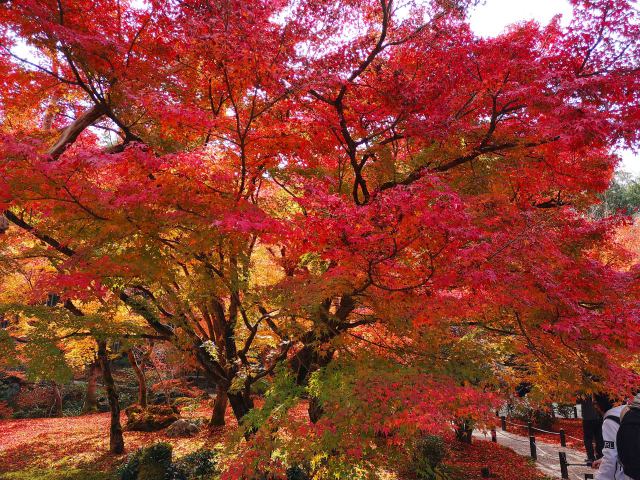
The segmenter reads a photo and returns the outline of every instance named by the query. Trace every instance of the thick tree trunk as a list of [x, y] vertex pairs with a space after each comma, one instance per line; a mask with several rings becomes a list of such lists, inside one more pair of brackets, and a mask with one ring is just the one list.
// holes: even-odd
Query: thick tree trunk
[[112, 374], [106, 347], [106, 340], [98, 340], [98, 356], [102, 370], [111, 414], [110, 433], [110, 451], [115, 454], [119, 454], [124, 452], [124, 447], [123, 430], [120, 421], [120, 412], [119, 401]]
[[324, 413], [324, 411], [320, 403], [316, 397], [312, 396], [309, 400], [308, 412], [311, 423], [316, 423], [320, 419]]
[[127, 354], [131, 365], [136, 375], [138, 382], [138, 402], [143, 408], [147, 408], [147, 388], [145, 375], [143, 371], [138, 364], [132, 350], [128, 350]]
[[[324, 355], [319, 355], [315, 347], [311, 345], [306, 345], [290, 360], [290, 366], [296, 375], [296, 383], [301, 386], [307, 386], [309, 377], [312, 372], [329, 364], [333, 356], [333, 351], [329, 351]], [[324, 413], [323, 409], [317, 398], [310, 396], [309, 401], [308, 413], [311, 422], [316, 423]]]
[[[231, 393], [227, 392], [228, 399], [239, 425], [242, 425], [244, 416], [254, 407], [253, 401], [250, 396], [242, 393]], [[244, 437], [248, 440], [255, 432], [255, 430], [249, 429], [244, 432]]]
[[97, 379], [100, 372], [100, 368], [97, 362], [92, 362], [87, 369], [87, 388], [84, 402], [82, 412], [85, 413], [93, 412], [97, 411]]
[[241, 422], [243, 417], [254, 407], [252, 398], [246, 396], [241, 393], [231, 393], [227, 392], [227, 396], [235, 416], [239, 423]]
[[221, 385], [219, 383], [216, 387], [216, 396], [214, 400], [213, 410], [211, 420], [209, 425], [213, 427], [224, 426], [225, 424], [225, 415], [228, 403], [228, 399], [226, 389]]

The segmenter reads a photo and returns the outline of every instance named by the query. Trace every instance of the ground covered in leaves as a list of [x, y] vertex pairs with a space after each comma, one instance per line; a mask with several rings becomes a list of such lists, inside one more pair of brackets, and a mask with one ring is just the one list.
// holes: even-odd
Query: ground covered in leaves
[[[216, 444], [216, 434], [204, 429], [197, 436], [188, 438], [168, 438], [164, 431], [156, 432], [124, 432], [127, 453], [117, 456], [108, 453], [109, 412], [73, 417], [9, 420], [0, 420], [0, 479], [28, 479], [35, 478], [48, 480], [69, 479], [94, 479], [111, 478], [107, 476], [100, 476], [97, 472], [111, 472], [125, 460], [127, 454], [139, 448], [158, 441], [167, 441], [173, 445], [175, 456], [180, 457], [204, 446]], [[183, 409], [181, 413], [183, 418], [207, 418], [211, 411], [209, 402], [204, 402], [188, 410]], [[32, 471], [31, 476], [18, 475], [16, 472]], [[54, 472], [66, 471], [65, 476], [56, 476]], [[234, 425], [234, 421], [229, 415], [228, 422]], [[94, 477], [87, 477], [88, 472], [95, 473]]]
[[[108, 453], [108, 439], [109, 413], [104, 413], [75, 417], [10, 420], [0, 420], [0, 480], [110, 480], [114, 478], [113, 471], [125, 460], [127, 453], [116, 457]], [[505, 447], [485, 441], [475, 441], [473, 445], [466, 445], [450, 440], [448, 449], [447, 468], [453, 478], [467, 480], [482, 479], [482, 469], [488, 469], [491, 478], [498, 480], [543, 480], [543, 476], [528, 459], [520, 456]], [[173, 445], [176, 458], [205, 446], [212, 447], [221, 436], [223, 432], [210, 432], [205, 429], [194, 438], [168, 438], [164, 431], [152, 433], [140, 432], [124, 432], [128, 452], [132, 452], [141, 447], [159, 441], [167, 441]], [[205, 418], [210, 410], [208, 404], [204, 403], [182, 414], [187, 418]]]
[[[466, 480], [479, 480], [485, 478], [491, 478], [495, 480], [542, 480], [546, 478], [534, 465], [528, 458], [524, 457], [501, 445], [487, 441], [475, 441], [471, 446], [452, 441], [447, 464], [451, 467], [453, 476]], [[483, 477], [483, 469], [487, 469], [489, 477]]]

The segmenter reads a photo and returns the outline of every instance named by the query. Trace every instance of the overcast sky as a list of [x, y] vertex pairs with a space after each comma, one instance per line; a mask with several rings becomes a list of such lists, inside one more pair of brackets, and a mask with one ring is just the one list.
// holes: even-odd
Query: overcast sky
[[[483, 4], [475, 8], [470, 18], [472, 28], [478, 34], [484, 36], [493, 36], [502, 32], [506, 26], [523, 20], [534, 19], [543, 24], [548, 23], [555, 14], [562, 14], [564, 24], [571, 19], [572, 8], [567, 0], [486, 0]], [[635, 175], [640, 175], [640, 155], [629, 151], [619, 152], [622, 158], [621, 168]]]

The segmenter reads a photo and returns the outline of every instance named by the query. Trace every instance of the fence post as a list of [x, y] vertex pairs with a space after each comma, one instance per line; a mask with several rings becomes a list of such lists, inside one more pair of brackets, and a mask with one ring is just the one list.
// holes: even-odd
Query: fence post
[[535, 438], [532, 434], [530, 437], [529, 435], [530, 451], [531, 457], [534, 461], [537, 460], [537, 452], [536, 447]]
[[564, 479], [569, 479], [568, 467], [567, 463], [566, 454], [565, 452], [559, 452], [559, 457], [561, 473], [561, 478]]
[[506, 418], [505, 416], [501, 416], [501, 425], [502, 431], [507, 431], [507, 427]]
[[577, 406], [574, 406], [573, 408], [574, 414], [574, 418], [578, 419], [578, 413]]
[[565, 431], [564, 429], [560, 429], [559, 435], [560, 433], [560, 439], [561, 445], [562, 447], [566, 447], [566, 438]]
[[531, 436], [529, 437], [534, 436], [534, 431], [532, 426], [532, 422], [530, 420], [528, 423], [527, 421], [528, 435]]
[[497, 433], [495, 427], [492, 427], [491, 430], [491, 441], [495, 443], [497, 443]]

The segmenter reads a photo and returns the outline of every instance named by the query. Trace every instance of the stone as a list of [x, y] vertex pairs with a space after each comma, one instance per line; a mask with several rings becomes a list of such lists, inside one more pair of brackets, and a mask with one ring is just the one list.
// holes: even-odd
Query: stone
[[200, 431], [200, 427], [194, 422], [184, 419], [179, 419], [173, 423], [168, 427], [166, 431], [166, 435], [170, 437], [189, 437], [197, 435]]
[[161, 430], [167, 427], [179, 419], [179, 412], [176, 406], [160, 405], [150, 405], [146, 408], [142, 408], [139, 404], [135, 404], [125, 409], [127, 420], [126, 429], [130, 431], [144, 431], [149, 432]]

